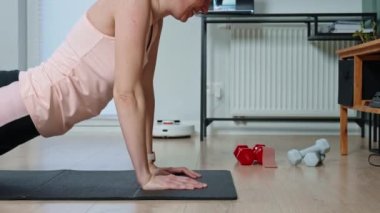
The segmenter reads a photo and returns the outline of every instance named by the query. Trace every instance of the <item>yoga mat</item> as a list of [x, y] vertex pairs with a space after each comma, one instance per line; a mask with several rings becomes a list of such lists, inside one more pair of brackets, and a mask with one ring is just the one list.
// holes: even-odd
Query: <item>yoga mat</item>
[[237, 200], [237, 195], [230, 171], [218, 170], [205, 170], [197, 171], [203, 175], [199, 180], [208, 184], [208, 188], [193, 190], [174, 190], [152, 191], [145, 191], [140, 188], [137, 182], [134, 171], [89, 171], [67, 170], [41, 171], [0, 171], [0, 200]]

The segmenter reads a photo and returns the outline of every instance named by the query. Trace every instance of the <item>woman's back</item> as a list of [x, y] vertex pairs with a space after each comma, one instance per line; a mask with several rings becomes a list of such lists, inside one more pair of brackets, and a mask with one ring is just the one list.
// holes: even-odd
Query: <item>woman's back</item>
[[114, 38], [103, 34], [94, 27], [85, 14], [71, 31], [61, 45], [47, 61], [38, 66], [20, 74], [20, 85], [21, 95], [28, 111], [39, 132], [44, 136], [50, 136], [63, 134], [67, 131], [76, 123], [85, 119], [98, 115], [112, 98], [112, 92], [114, 76], [114, 48]]

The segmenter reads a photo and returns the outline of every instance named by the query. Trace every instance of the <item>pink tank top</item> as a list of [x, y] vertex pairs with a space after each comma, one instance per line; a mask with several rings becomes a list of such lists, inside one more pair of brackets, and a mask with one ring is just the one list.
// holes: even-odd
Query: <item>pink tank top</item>
[[[83, 120], [99, 115], [101, 111], [113, 97], [114, 68], [115, 56], [115, 43], [114, 38], [106, 35], [97, 30], [89, 21], [85, 14], [73, 28], [63, 43], [48, 60], [37, 67], [29, 69], [27, 72], [20, 72], [19, 80], [21, 96], [30, 115], [37, 129], [42, 136], [47, 137], [64, 134], [77, 123]], [[145, 57], [145, 66], [147, 62], [147, 58]]]

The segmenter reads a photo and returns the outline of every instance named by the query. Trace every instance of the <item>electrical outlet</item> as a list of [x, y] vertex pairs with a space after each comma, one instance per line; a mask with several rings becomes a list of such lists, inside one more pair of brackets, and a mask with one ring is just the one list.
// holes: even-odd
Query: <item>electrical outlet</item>
[[219, 83], [215, 83], [214, 86], [214, 94], [215, 98], [220, 99], [222, 98], [222, 89], [223, 91], [222, 83], [218, 82]]
[[206, 93], [213, 96], [217, 99], [221, 99], [223, 95], [223, 84], [220, 82], [210, 82], [212, 83], [207, 83]]

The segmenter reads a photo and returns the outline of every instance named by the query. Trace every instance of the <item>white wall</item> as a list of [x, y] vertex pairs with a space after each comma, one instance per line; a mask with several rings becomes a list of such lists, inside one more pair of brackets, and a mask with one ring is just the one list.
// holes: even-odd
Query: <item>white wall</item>
[[25, 22], [26, 18], [26, 12], [25, 14], [26, 7], [25, 0], [0, 0], [0, 70], [22, 69], [26, 68], [26, 26]]
[[[200, 86], [200, 18], [193, 18], [184, 24], [168, 17], [165, 21], [159, 53], [155, 82], [156, 96], [156, 118], [166, 119], [175, 118], [190, 121], [199, 121], [200, 104], [199, 100]], [[95, 0], [42, 0], [41, 52], [42, 59], [46, 59], [50, 55], [63, 39], [70, 28], [81, 15]], [[256, 10], [257, 13], [301, 13], [316, 12], [320, 13], [333, 12], [362, 12], [362, 0], [255, 0]], [[116, 111], [111, 104], [101, 113], [104, 115], [115, 115]]]
[[155, 80], [156, 104], [156, 117], [159, 119], [177, 119], [194, 121], [199, 119], [200, 98], [200, 55], [201, 49], [200, 42], [201, 34], [200, 23], [200, 18], [193, 18], [184, 24], [172, 18], [167, 18], [165, 21], [160, 44]]
[[73, 0], [40, 0], [41, 2], [40, 6], [41, 18], [41, 39], [40, 43], [41, 53], [41, 59], [44, 60], [49, 57], [52, 53], [64, 39], [67, 33], [75, 23], [80, 17], [95, 0], [79, 0], [81, 1]]
[[[0, 45], [1, 50], [0, 53], [0, 70], [15, 69], [13, 68], [18, 67], [18, 40], [13, 38], [18, 35], [18, 26], [17, 28], [18, 20], [18, 14], [14, 12], [18, 10], [18, 2], [13, 0], [9, 1], [4, 0], [0, 0], [0, 36], [1, 34]], [[10, 20], [13, 20], [12, 23], [10, 23]]]

